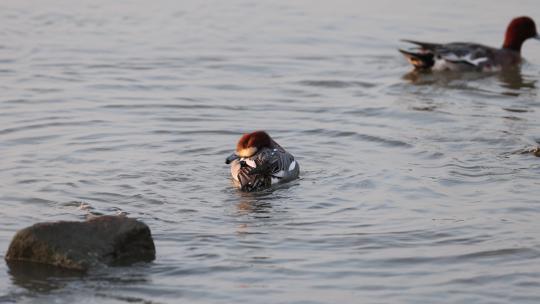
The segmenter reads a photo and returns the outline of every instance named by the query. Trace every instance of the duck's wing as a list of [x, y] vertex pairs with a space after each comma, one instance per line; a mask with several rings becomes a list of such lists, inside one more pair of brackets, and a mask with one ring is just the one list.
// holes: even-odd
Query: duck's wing
[[259, 174], [263, 174], [271, 177], [272, 183], [279, 182], [284, 182], [292, 180], [299, 176], [299, 166], [293, 155], [287, 152], [282, 148], [277, 145], [274, 149], [270, 149], [265, 152], [264, 156], [265, 160], [263, 164], [257, 168], [252, 171], [252, 173]]
[[256, 165], [254, 160], [251, 159], [242, 163], [242, 160], [236, 160], [232, 162], [231, 168], [231, 172], [235, 181], [239, 186], [242, 191], [256, 191], [256, 190], [268, 187], [271, 185], [271, 178], [269, 175], [261, 174], [252, 174], [252, 170], [257, 169], [258, 166]]
[[437, 58], [435, 59], [444, 60], [453, 64], [460, 64], [472, 67], [479, 68], [483, 67], [485, 64], [493, 60], [495, 49], [483, 45], [468, 43], [450, 43], [442, 46], [435, 50]]
[[249, 175], [255, 175], [268, 176], [279, 181], [283, 181], [293, 179], [297, 177], [299, 173], [299, 166], [292, 155], [284, 150], [277, 148], [264, 150], [260, 153], [255, 161], [256, 163], [256, 167], [250, 170]]
[[274, 149], [265, 149], [256, 155], [255, 161], [256, 167], [250, 170], [249, 175], [270, 175], [275, 172], [279, 168], [280, 158], [280, 154]]
[[272, 173], [276, 166], [279, 160], [277, 154], [270, 149], [265, 148], [253, 156], [248, 158], [240, 158], [236, 159], [231, 162], [231, 173], [235, 181], [239, 186], [242, 191], [256, 191], [271, 186], [272, 182]]
[[431, 50], [432, 51], [442, 46], [442, 44], [425, 42], [416, 41], [414, 40], [402, 39], [401, 41], [407, 42], [413, 44], [414, 44], [421, 48], [422, 50], [427, 51]]
[[454, 43], [442, 44], [422, 42], [410, 40], [403, 40], [416, 45], [419, 47], [411, 50], [399, 50], [415, 68], [422, 69], [447, 70], [481, 69], [484, 65], [493, 60], [495, 49], [486, 46], [470, 43]]

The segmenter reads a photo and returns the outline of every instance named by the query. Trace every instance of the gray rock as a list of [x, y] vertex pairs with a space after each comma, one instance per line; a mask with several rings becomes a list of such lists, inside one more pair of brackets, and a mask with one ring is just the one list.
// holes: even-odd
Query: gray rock
[[6, 261], [26, 261], [47, 264], [70, 269], [85, 271], [92, 267], [100, 265], [127, 265], [140, 261], [151, 261], [155, 259], [155, 248], [149, 227], [142, 222], [122, 216], [101, 216], [82, 222], [70, 222], [64, 221], [48, 223], [39, 223], [21, 230], [15, 235], [5, 256]]

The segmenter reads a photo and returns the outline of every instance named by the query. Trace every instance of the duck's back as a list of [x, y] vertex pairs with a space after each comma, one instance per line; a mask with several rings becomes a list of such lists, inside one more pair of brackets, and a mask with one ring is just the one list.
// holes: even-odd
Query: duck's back
[[266, 188], [278, 183], [287, 182], [297, 178], [299, 175], [299, 165], [292, 155], [286, 151], [276, 143], [273, 148], [264, 148], [255, 155], [248, 158], [241, 158], [236, 160], [231, 163], [231, 173], [235, 182], [242, 190], [249, 191], [257, 190], [262, 188]]

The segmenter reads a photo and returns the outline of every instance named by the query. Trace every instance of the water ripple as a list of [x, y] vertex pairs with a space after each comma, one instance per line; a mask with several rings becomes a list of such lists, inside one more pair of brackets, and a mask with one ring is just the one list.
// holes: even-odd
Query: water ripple
[[[406, 60], [396, 51], [400, 39], [420, 35], [450, 41], [462, 33], [489, 41], [501, 40], [508, 12], [517, 10], [514, 1], [482, 2], [475, 6], [463, 1], [433, 4], [426, 2], [352, 2], [342, 5], [331, 2], [283, 1], [251, 2], [164, 1], [159, 4], [96, 0], [82, 5], [60, 5], [47, 1], [1, 1], [0, 78], [0, 219], [0, 247], [6, 248], [16, 231], [39, 221], [82, 220], [105, 214], [125, 214], [148, 223], [157, 247], [157, 259], [152, 263], [97, 269], [82, 277], [63, 277], [52, 271], [22, 272], [0, 262], [0, 302], [72, 303], [81, 301], [111, 303], [333, 303], [337, 302], [448, 303], [538, 303], [539, 271], [533, 266], [540, 262], [538, 162], [539, 123], [538, 82], [540, 57], [533, 44], [524, 44], [525, 63], [517, 70], [490, 74], [441, 74], [412, 72]], [[243, 193], [233, 188], [228, 167], [223, 162], [243, 133], [264, 128], [301, 163], [301, 179], [260, 193]], [[522, 11], [537, 12], [537, 1], [528, 0], [518, 3]], [[492, 9], [487, 23], [477, 21], [487, 5]]]

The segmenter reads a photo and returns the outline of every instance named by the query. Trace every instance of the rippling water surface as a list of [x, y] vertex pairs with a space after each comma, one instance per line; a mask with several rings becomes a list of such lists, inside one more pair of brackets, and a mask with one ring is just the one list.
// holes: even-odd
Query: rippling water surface
[[[23, 271], [0, 263], [0, 302], [17, 303], [428, 303], [539, 303], [540, 295], [540, 159], [528, 151], [540, 144], [540, 42], [528, 41], [523, 48], [527, 62], [519, 70], [493, 75], [415, 75], [397, 50], [400, 38], [439, 41], [474, 41], [500, 46], [505, 28], [511, 17], [527, 14], [540, 21], [540, 7], [536, 1], [399, 1], [172, 1], [5, 1], [0, 3], [0, 252], [3, 256], [15, 231], [39, 221], [84, 219], [93, 214], [127, 214], [149, 224], [156, 242], [157, 260], [149, 264], [95, 270], [85, 276], [64, 276], [45, 270]], [[300, 180], [274, 190], [250, 195], [233, 190], [224, 160], [243, 132], [264, 128], [298, 159], [303, 169]]]

